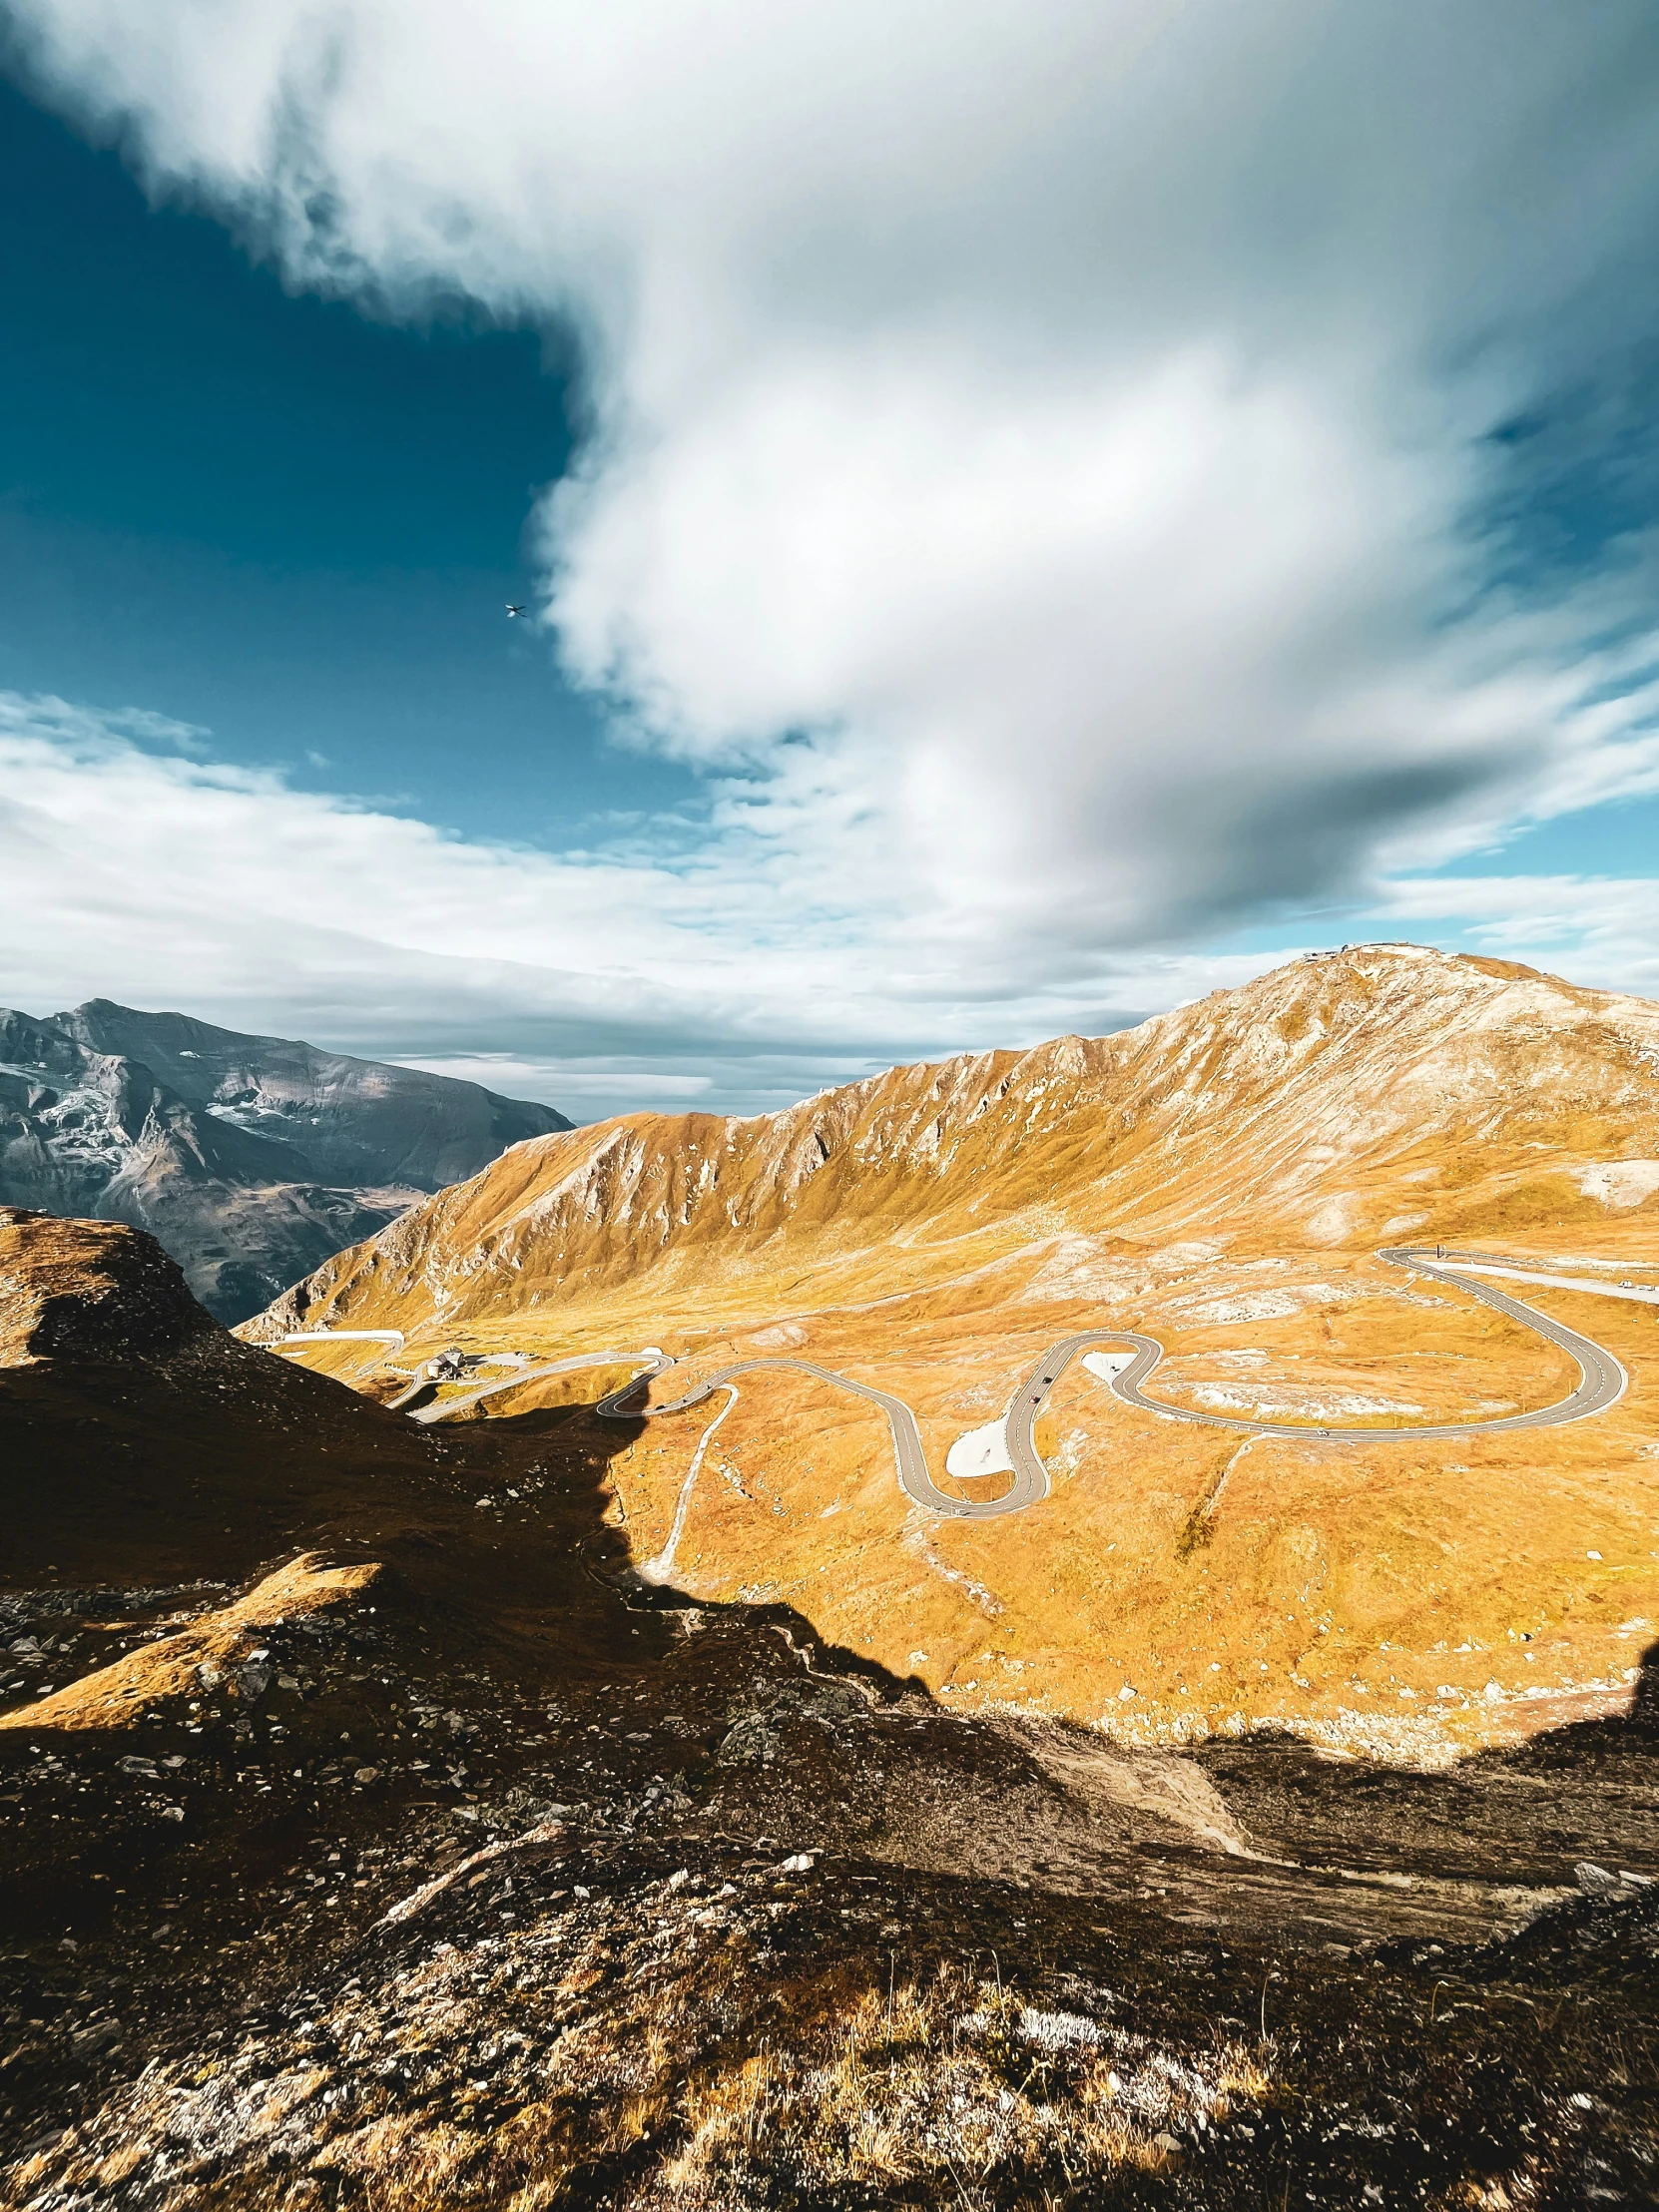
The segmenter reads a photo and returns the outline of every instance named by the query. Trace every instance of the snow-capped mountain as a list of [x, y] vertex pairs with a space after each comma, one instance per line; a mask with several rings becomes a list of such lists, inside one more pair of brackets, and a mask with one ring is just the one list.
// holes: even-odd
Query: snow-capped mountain
[[153, 1232], [182, 1265], [198, 1298], [225, 1323], [239, 1321], [339, 1249], [372, 1235], [422, 1196], [477, 1172], [515, 1142], [572, 1126], [544, 1105], [506, 1099], [468, 1082], [324, 1051], [301, 1041], [240, 1034], [176, 1013], [147, 1013], [97, 999], [44, 1019], [0, 1008], [0, 1202], [55, 1214], [125, 1221]]

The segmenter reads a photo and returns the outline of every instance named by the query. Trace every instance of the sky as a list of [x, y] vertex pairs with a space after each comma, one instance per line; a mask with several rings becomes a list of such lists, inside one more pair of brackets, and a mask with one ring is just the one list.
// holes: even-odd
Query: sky
[[1534, 962], [1583, 982], [1659, 995], [1659, 445], [1658, 26], [1643, 5], [1191, 0], [801, 0], [796, 8], [506, 0], [480, 17], [427, 0], [12, 0], [0, 56], [0, 1000], [41, 1013], [99, 994], [468, 1075], [585, 1118], [643, 1107], [756, 1112], [900, 1060], [1118, 1026], [1322, 944], [1399, 936]]

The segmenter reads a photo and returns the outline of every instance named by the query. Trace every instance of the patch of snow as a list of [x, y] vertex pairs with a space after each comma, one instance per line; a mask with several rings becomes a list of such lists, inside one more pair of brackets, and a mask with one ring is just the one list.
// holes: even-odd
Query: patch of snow
[[960, 1436], [950, 1445], [946, 1457], [946, 1472], [958, 1479], [1013, 1471], [1005, 1434], [1006, 1415]]
[[1191, 1298], [1171, 1302], [1168, 1310], [1188, 1324], [1224, 1324], [1273, 1320], [1292, 1317], [1307, 1305], [1341, 1304], [1348, 1294], [1334, 1286], [1319, 1283], [1240, 1293], [1232, 1297]]
[[1088, 1372], [1104, 1382], [1109, 1382], [1131, 1365], [1136, 1355], [1132, 1351], [1112, 1353], [1092, 1352], [1082, 1355], [1081, 1364]]
[[1582, 1171], [1579, 1177], [1579, 1192], [1617, 1210], [1628, 1210], [1639, 1206], [1659, 1188], [1659, 1160], [1626, 1160], [1613, 1163], [1598, 1164]]
[[1248, 1294], [1235, 1298], [1181, 1303], [1183, 1319], [1189, 1322], [1219, 1324], [1262, 1321], [1287, 1318], [1297, 1313], [1302, 1302], [1289, 1291], [1270, 1291]]
[[1098, 1240], [1082, 1235], [1066, 1235], [1058, 1239], [1046, 1260], [1020, 1293], [1021, 1300], [1035, 1302], [1115, 1299], [1127, 1295], [1133, 1284], [1133, 1271], [1105, 1254]]
[[1212, 1410], [1247, 1414], [1264, 1419], [1305, 1417], [1315, 1419], [1389, 1414], [1421, 1414], [1425, 1409], [1419, 1404], [1358, 1392], [1340, 1391], [1320, 1395], [1305, 1387], [1279, 1385], [1276, 1392], [1209, 1383], [1188, 1383], [1187, 1390], [1196, 1402]]
[[798, 1347], [806, 1342], [807, 1332], [801, 1325], [794, 1323], [780, 1323], [769, 1327], [755, 1334], [750, 1341], [755, 1349], [768, 1352], [785, 1350]]
[[662, 1550], [653, 1558], [642, 1563], [638, 1570], [642, 1579], [655, 1583], [665, 1580], [673, 1570], [676, 1552], [683, 1533], [697, 1481], [707, 1450], [717, 1430], [739, 1399], [739, 1392], [734, 1384], [727, 1382], [720, 1385], [727, 1393], [727, 1402], [705, 1429], [699, 1441], [677, 1499], [675, 1512], [669, 1536]]
[[1350, 1237], [1358, 1219], [1362, 1203], [1358, 1193], [1342, 1193], [1330, 1199], [1308, 1219], [1307, 1234], [1316, 1243], [1334, 1245], [1342, 1243]]

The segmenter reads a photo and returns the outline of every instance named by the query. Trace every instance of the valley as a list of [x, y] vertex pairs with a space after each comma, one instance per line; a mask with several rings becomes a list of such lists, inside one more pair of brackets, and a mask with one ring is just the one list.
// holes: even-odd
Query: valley
[[[986, 1518], [1026, 1509], [1049, 1493], [1049, 1476], [1032, 1440], [1038, 1410], [1073, 1359], [1104, 1347], [1132, 1346], [1132, 1357], [1092, 1370], [1123, 1402], [1158, 1416], [1261, 1435], [1305, 1436], [1309, 1425], [1242, 1417], [1149, 1398], [1139, 1386], [1163, 1359], [1163, 1347], [1128, 1330], [1080, 1333], [1049, 1348], [1014, 1393], [1003, 1419], [957, 1439], [945, 1456], [949, 1472], [963, 1447], [981, 1435], [992, 1439], [1000, 1465], [972, 1471], [1015, 1472], [1017, 1480], [994, 1499], [946, 1494], [928, 1476], [915, 1414], [903, 1401], [804, 1361], [772, 1356], [721, 1368], [678, 1396], [653, 1406], [645, 1404], [643, 1385], [674, 1364], [654, 1347], [638, 1355], [649, 1364], [595, 1407], [604, 1418], [659, 1418], [689, 1410], [742, 1375], [767, 1370], [796, 1371], [878, 1403], [887, 1416], [899, 1486], [917, 1505], [949, 1518]], [[1623, 1395], [1629, 1380], [1617, 1359], [1583, 1335], [1543, 1316], [1521, 1301], [1469, 1282], [1466, 1274], [1407, 1251], [1383, 1252], [1379, 1257], [1401, 1268], [1417, 1265], [1428, 1278], [1460, 1286], [1567, 1351], [1579, 1367], [1579, 1384], [1558, 1403], [1511, 1415], [1411, 1428], [1349, 1425], [1339, 1420], [1311, 1429], [1319, 1437], [1406, 1440], [1477, 1434], [1486, 1429], [1554, 1426], [1602, 1413]], [[509, 1390], [516, 1392], [549, 1377], [618, 1364], [615, 1354], [589, 1354], [539, 1367], [522, 1355], [461, 1355], [459, 1360], [509, 1368], [509, 1373], [444, 1399], [438, 1363], [422, 1363], [407, 1389], [388, 1402], [396, 1409], [431, 1386], [431, 1401], [411, 1410], [411, 1418], [426, 1421], [449, 1417]], [[401, 1346], [401, 1333], [315, 1331], [284, 1337], [278, 1344], [314, 1344], [388, 1337]], [[1503, 1274], [1575, 1289], [1571, 1277], [1551, 1277], [1488, 1262], [1475, 1266], [1476, 1274]], [[1605, 1284], [1588, 1286], [1599, 1295], [1659, 1303], [1659, 1292]]]
[[[1330, 1748], [1440, 1765], [1560, 1720], [1620, 1710], [1659, 1616], [1659, 1507], [1650, 1159], [1659, 1153], [1659, 1014], [1496, 964], [1383, 946], [1298, 965], [1124, 1035], [900, 1071], [751, 1124], [639, 1118], [521, 1149], [303, 1283], [245, 1336], [396, 1324], [405, 1369], [444, 1346], [569, 1372], [441, 1384], [422, 1410], [447, 1422], [553, 1417], [639, 1372], [573, 1364], [652, 1345], [673, 1359], [638, 1402], [650, 1421], [614, 1463], [615, 1515], [641, 1558], [674, 1544], [676, 1581], [700, 1598], [802, 1605], [829, 1634], [967, 1710], [1010, 1705], [1083, 1721], [1132, 1746], [1181, 1743], [1273, 1725]], [[386, 1396], [377, 1349], [315, 1336], [282, 1355]], [[1004, 1474], [948, 1474], [953, 1445], [1008, 1413]], [[1055, 1354], [1096, 1344], [1135, 1355], [1109, 1380]], [[626, 1233], [640, 1265], [621, 1273], [613, 1256]], [[687, 1487], [711, 1413], [722, 1423]]]
[[8, 1531], [0, 1595], [0, 2204], [25, 2212], [266, 2212], [945, 2206], [1571, 2205], [1652, 2195], [1659, 2098], [1646, 2032], [1659, 1991], [1659, 1254], [1653, 1241], [1659, 1010], [1485, 963], [1362, 947], [1112, 1037], [902, 1071], [753, 1122], [649, 1116], [537, 1138], [427, 1199], [228, 1334], [151, 1239], [124, 1225], [0, 1209], [0, 1472]]

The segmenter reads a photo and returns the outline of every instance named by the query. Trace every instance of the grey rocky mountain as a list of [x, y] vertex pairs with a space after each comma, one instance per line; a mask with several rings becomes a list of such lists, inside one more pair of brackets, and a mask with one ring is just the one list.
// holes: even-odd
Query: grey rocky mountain
[[149, 1013], [98, 999], [43, 1019], [0, 1008], [0, 1203], [66, 1216], [119, 1220], [150, 1231], [181, 1264], [197, 1297], [223, 1323], [242, 1321], [338, 1250], [374, 1234], [421, 1196], [478, 1172], [515, 1142], [572, 1126], [549, 1106], [505, 1098], [470, 1082], [328, 1052], [301, 1041], [237, 1033], [175, 1012]]

